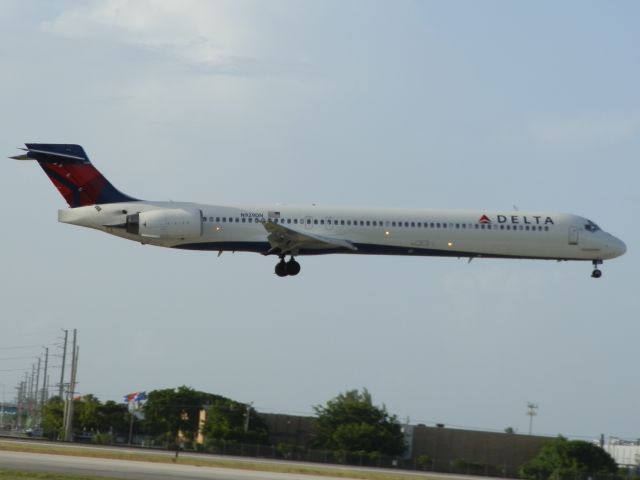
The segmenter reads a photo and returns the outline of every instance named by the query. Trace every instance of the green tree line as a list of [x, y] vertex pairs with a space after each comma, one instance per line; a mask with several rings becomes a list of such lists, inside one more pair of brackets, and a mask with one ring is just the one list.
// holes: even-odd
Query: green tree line
[[[228, 444], [263, 445], [269, 443], [269, 432], [265, 421], [252, 406], [219, 395], [198, 391], [185, 386], [176, 388], [150, 391], [142, 410], [144, 417], [132, 420], [126, 404], [109, 401], [103, 403], [91, 394], [74, 400], [74, 429], [76, 434], [100, 443], [111, 443], [117, 438], [127, 438], [130, 426], [134, 426], [133, 433], [143, 435], [157, 445], [173, 448], [180, 444], [193, 449], [198, 432], [203, 435], [202, 447], [206, 450]], [[283, 454], [305, 446], [332, 451], [335, 459], [352, 457], [375, 459], [382, 455], [393, 457], [401, 456], [405, 450], [404, 435], [396, 416], [389, 414], [385, 406], [374, 406], [370, 393], [365, 389], [345, 391], [322, 405], [315, 406], [314, 434], [309, 445], [278, 445]], [[530, 480], [617, 480], [616, 462], [600, 447], [584, 441], [572, 441], [560, 437], [546, 443], [534, 458], [520, 468], [519, 477]], [[62, 428], [64, 404], [59, 397], [52, 397], [42, 410], [44, 434], [53, 439], [62, 437]], [[417, 459], [417, 465], [424, 469], [429, 468], [432, 462], [430, 457], [423, 455]], [[473, 462], [458, 460], [468, 466], [474, 466]], [[206, 418], [200, 416], [204, 410]]]
[[[174, 389], [153, 390], [149, 393], [141, 411], [143, 419], [132, 419], [127, 404], [110, 401], [103, 403], [90, 394], [74, 400], [73, 428], [76, 436], [91, 437], [100, 443], [111, 442], [118, 437], [127, 439], [131, 425], [134, 435], [141, 434], [152, 439], [153, 443], [172, 447], [178, 442], [192, 445], [201, 428], [206, 445], [211, 445], [221, 442], [230, 442], [264, 444], [268, 439], [268, 431], [264, 421], [253, 408], [222, 396], [198, 391], [185, 386]], [[44, 435], [52, 439], [63, 439], [64, 402], [58, 397], [53, 397], [44, 405], [42, 413], [42, 424]], [[208, 413], [203, 425], [200, 425], [200, 414], [203, 410]]]
[[[91, 394], [74, 400], [74, 433], [101, 443], [109, 443], [118, 438], [128, 438], [130, 425], [134, 435], [143, 435], [157, 445], [172, 447], [180, 443], [192, 448], [199, 432], [203, 435], [205, 449], [223, 444], [268, 444], [269, 432], [265, 421], [252, 406], [218, 395], [200, 391], [184, 386], [173, 389], [156, 390], [149, 392], [142, 408], [143, 419], [132, 419], [126, 404], [109, 401], [103, 403]], [[388, 413], [385, 406], [375, 406], [368, 391], [353, 390], [342, 393], [325, 404], [314, 407], [317, 415], [315, 423], [316, 436], [310, 446], [337, 452], [395, 456], [401, 454], [405, 448], [401, 427], [395, 416]], [[64, 403], [59, 397], [52, 397], [44, 407], [42, 414], [42, 425], [46, 436], [52, 439], [62, 439]], [[201, 425], [201, 411], [206, 411], [206, 418]]]

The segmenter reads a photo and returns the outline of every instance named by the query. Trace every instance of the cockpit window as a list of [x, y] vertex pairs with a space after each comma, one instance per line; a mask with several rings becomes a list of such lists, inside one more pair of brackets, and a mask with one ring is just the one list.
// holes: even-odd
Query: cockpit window
[[600, 228], [593, 222], [589, 220], [588, 220], [584, 227], [586, 230], [592, 232], [592, 233], [600, 230]]

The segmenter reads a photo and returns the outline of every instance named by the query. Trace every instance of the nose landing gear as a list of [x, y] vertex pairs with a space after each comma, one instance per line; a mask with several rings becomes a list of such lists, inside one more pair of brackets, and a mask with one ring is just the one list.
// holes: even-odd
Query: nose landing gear
[[593, 260], [593, 264], [594, 268], [591, 275], [592, 278], [599, 278], [602, 276], [602, 272], [599, 268], [598, 270], [598, 265], [603, 264], [602, 260]]
[[280, 277], [291, 276], [295, 276], [300, 272], [301, 268], [299, 263], [292, 256], [288, 262], [285, 261], [285, 257], [281, 255], [280, 261], [275, 268], [275, 274]]

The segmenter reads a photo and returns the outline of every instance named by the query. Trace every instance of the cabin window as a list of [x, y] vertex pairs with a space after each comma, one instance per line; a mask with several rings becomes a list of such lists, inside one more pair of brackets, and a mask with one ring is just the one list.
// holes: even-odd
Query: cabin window
[[316, 219], [314, 219], [313, 222], [316, 226], [318, 224], [318, 220]]
[[320, 222], [321, 225], [324, 225], [325, 223], [324, 219], [321, 219]]

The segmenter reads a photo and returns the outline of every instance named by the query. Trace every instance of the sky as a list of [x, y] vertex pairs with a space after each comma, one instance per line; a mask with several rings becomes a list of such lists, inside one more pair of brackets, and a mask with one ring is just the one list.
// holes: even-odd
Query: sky
[[[574, 1], [268, 1], [130, 0], [30, 2], [3, 0], [0, 10], [0, 113], [0, 153], [15, 155], [24, 142], [79, 143], [116, 188], [137, 198], [222, 204], [273, 203], [390, 207], [568, 212], [586, 216], [627, 243], [627, 255], [604, 263], [602, 279], [593, 280], [589, 262], [454, 259], [333, 255], [301, 258], [302, 274], [283, 279], [272, 274], [276, 259], [255, 254], [175, 251], [133, 243], [92, 230], [57, 223], [57, 210], [67, 206], [36, 163], [4, 160], [0, 177], [0, 207], [4, 225], [0, 264], [0, 396], [7, 402], [45, 345], [59, 355], [61, 329], [77, 329], [80, 348], [78, 391], [117, 401], [126, 393], [185, 385], [253, 404], [259, 411], [311, 415], [314, 407], [349, 389], [365, 388], [402, 421], [501, 431], [509, 427], [528, 433], [527, 402], [539, 403], [533, 433], [589, 438], [601, 435], [639, 439], [637, 353], [640, 306], [637, 286], [639, 227], [640, 80], [638, 2]], [[59, 375], [60, 356], [51, 358], [53, 382]]]

